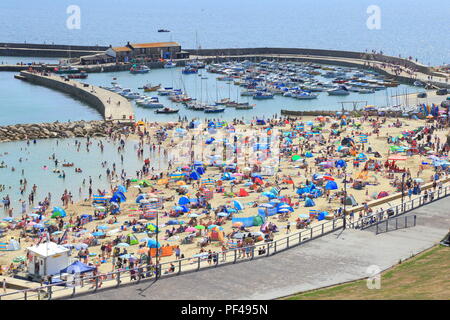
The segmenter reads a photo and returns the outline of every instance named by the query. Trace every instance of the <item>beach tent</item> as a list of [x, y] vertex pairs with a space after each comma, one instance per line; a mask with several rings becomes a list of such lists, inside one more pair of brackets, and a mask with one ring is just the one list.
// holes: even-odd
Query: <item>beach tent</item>
[[265, 220], [265, 218], [260, 215], [257, 215], [253, 217], [253, 226], [260, 226], [264, 224]]
[[196, 169], [196, 171], [200, 176], [205, 173], [205, 168], [201, 166], [198, 166]]
[[238, 196], [241, 197], [249, 196], [249, 194], [245, 189], [241, 188], [239, 191]]
[[147, 243], [147, 246], [150, 248], [160, 248], [161, 246], [161, 244], [155, 240], [153, 239], [149, 239]]
[[144, 194], [139, 194], [136, 198], [135, 202], [138, 203], [142, 202], [141, 201], [141, 200], [145, 200], [146, 198]]
[[378, 194], [377, 199], [379, 199], [385, 197], [389, 195], [386, 191], [382, 191]]
[[319, 213], [317, 217], [318, 219], [318, 221], [324, 220], [328, 214], [328, 212], [324, 211], [323, 211]]
[[346, 167], [346, 162], [343, 160], [337, 160], [335, 164], [335, 165], [337, 168], [341, 168]]
[[66, 214], [65, 210], [59, 207], [54, 207], [53, 209], [53, 213], [51, 217], [53, 218], [60, 217], [66, 217], [67, 214]]
[[131, 245], [138, 244], [139, 242], [136, 236], [135, 235], [130, 233], [130, 234], [127, 235], [126, 243], [130, 244]]
[[121, 192], [117, 191], [118, 192], [115, 192], [110, 200], [110, 202], [117, 202], [115, 203], [125, 202], [126, 200], [126, 199], [125, 195]]
[[325, 184], [325, 189], [328, 190], [334, 190], [338, 189], [337, 183], [334, 181], [328, 181], [326, 185]]
[[305, 207], [311, 207], [315, 206], [315, 202], [310, 198], [308, 197], [306, 198], [305, 199]]
[[350, 195], [346, 197], [345, 204], [348, 205], [354, 206], [358, 205], [358, 204], [355, 199], [352, 195]]
[[117, 189], [117, 191], [121, 192], [122, 193], [126, 193], [127, 191], [127, 190], [123, 185], [119, 185]]
[[200, 178], [200, 176], [197, 172], [193, 171], [190, 173], [190, 178], [194, 180], [199, 180]]
[[224, 232], [222, 231], [215, 230], [211, 230], [208, 234], [212, 242], [213, 241], [223, 241], [224, 239]]
[[235, 200], [236, 201], [233, 201], [234, 206], [236, 210], [243, 210], [244, 208], [244, 207], [239, 201]]
[[190, 201], [188, 197], [184, 196], [180, 198], [178, 202], [179, 205], [185, 205], [190, 203]]
[[140, 180], [142, 181], [138, 181], [140, 182], [138, 183], [140, 187], [145, 187], [143, 188], [151, 186], [150, 182], [149, 182], [146, 180]]
[[75, 261], [75, 262], [65, 268], [61, 270], [60, 269], [60, 273], [74, 274], [81, 274], [89, 272], [93, 272], [96, 268], [97, 267], [87, 265], [79, 261]]
[[305, 154], [305, 157], [309, 158], [313, 157], [313, 154], [309, 151], [308, 150]]
[[365, 154], [361, 153], [359, 155], [358, 153], [357, 160], [362, 162], [367, 160], [367, 158]]

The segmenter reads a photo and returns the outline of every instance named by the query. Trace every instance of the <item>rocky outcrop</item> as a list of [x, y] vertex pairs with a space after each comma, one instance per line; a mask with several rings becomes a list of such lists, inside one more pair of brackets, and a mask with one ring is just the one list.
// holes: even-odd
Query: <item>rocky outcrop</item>
[[59, 138], [88, 137], [104, 137], [108, 136], [110, 132], [117, 132], [121, 131], [129, 125], [125, 124], [122, 124], [109, 121], [77, 121], [73, 122], [59, 123], [61, 122], [34, 124], [19, 124], [7, 126], [0, 126], [0, 142], [40, 139]]

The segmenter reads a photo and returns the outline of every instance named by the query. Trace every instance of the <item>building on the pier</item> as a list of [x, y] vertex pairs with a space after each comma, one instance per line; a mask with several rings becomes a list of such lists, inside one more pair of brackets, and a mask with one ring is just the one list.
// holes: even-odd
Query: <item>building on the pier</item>
[[80, 63], [83, 65], [106, 64], [104, 63], [114, 63], [116, 62], [116, 58], [112, 56], [105, 53], [100, 53], [94, 55], [84, 56], [80, 57]]
[[176, 42], [166, 42], [144, 43], [134, 43], [130, 44], [129, 42], [123, 47], [111, 47], [104, 53], [110, 56], [115, 58], [117, 62], [127, 62], [133, 59], [142, 59], [156, 61], [160, 59], [182, 59], [189, 58], [189, 53], [181, 50], [181, 45]]

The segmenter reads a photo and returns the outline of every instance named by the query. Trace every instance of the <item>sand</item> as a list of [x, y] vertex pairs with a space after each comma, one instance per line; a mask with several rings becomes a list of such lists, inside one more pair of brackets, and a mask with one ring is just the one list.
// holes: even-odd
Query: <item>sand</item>
[[[344, 136], [349, 135], [358, 141], [357, 134], [364, 133], [368, 135], [368, 142], [365, 146], [365, 151], [369, 145], [383, 156], [379, 159], [383, 162], [390, 155], [386, 136], [398, 136], [402, 131], [415, 129], [426, 124], [424, 120], [409, 120], [401, 119], [402, 126], [398, 128], [391, 125], [398, 119], [387, 119], [386, 123], [381, 127], [379, 135], [373, 134], [369, 122], [358, 119], [362, 124], [360, 129], [345, 127], [345, 132], [336, 141], [340, 141]], [[165, 239], [165, 230], [173, 226], [164, 226], [167, 221], [175, 218], [163, 217], [163, 211], [169, 211], [177, 202], [180, 197], [175, 190], [177, 185], [171, 182], [168, 189], [161, 185], [155, 186], [165, 198], [173, 196], [174, 200], [164, 202], [165, 210], [160, 212], [159, 224], [162, 231], [159, 236], [159, 240], [162, 245], [179, 245], [185, 257], [189, 257], [200, 252], [199, 242], [201, 237], [196, 237], [193, 244], [180, 245], [181, 239], [189, 233], [183, 233], [169, 239]], [[287, 223], [291, 223], [291, 233], [296, 233], [295, 222], [299, 214], [304, 213], [308, 214], [310, 209], [332, 212], [341, 206], [338, 199], [329, 202], [323, 196], [314, 200], [316, 204], [314, 208], [305, 208], [302, 202], [291, 214], [287, 220], [280, 222], [277, 215], [270, 217], [268, 221], [276, 223], [280, 231], [275, 234], [275, 239], [285, 236]], [[280, 181], [286, 176], [290, 176], [296, 187], [305, 182], [306, 178], [311, 179], [311, 175], [319, 170], [314, 164], [313, 158], [306, 159], [310, 170], [295, 168], [297, 164], [292, 162], [289, 158], [282, 158], [280, 167], [280, 171], [273, 176], [264, 179], [273, 185], [276, 179]], [[170, 137], [161, 146], [169, 151], [169, 157], [179, 164], [189, 165], [189, 147], [192, 134], [198, 139], [202, 131], [196, 128], [185, 137], [175, 137], [174, 130], [170, 131]], [[116, 216], [118, 221], [116, 224], [108, 224], [109, 217], [104, 220], [90, 222], [84, 226], [89, 232], [93, 232], [97, 226], [106, 224], [109, 226], [107, 231], [120, 228], [124, 221], [140, 218], [129, 208], [137, 208], [135, 200], [140, 190], [132, 185], [126, 193], [127, 201], [121, 205], [121, 214]], [[356, 190], [347, 185], [349, 195], [353, 195], [359, 204], [371, 200], [370, 195], [375, 192], [386, 191], [390, 194], [397, 192], [383, 168], [381, 172], [376, 175], [377, 185], [371, 185], [362, 190]], [[215, 193], [210, 203], [213, 208], [226, 204], [232, 205], [233, 200], [238, 200], [245, 206], [244, 210], [235, 216], [240, 217], [249, 217], [257, 214], [257, 208], [248, 207], [248, 203], [256, 202], [260, 203], [267, 202], [267, 198], [259, 193], [250, 193], [249, 197], [233, 198], [226, 198], [223, 194]], [[425, 168], [418, 176], [419, 164], [427, 158], [417, 155], [409, 157], [407, 161], [399, 161], [398, 165], [409, 169], [413, 177], [420, 177], [426, 182], [431, 181], [434, 171], [431, 166]], [[17, 256], [26, 255], [26, 248], [34, 243], [31, 239], [21, 239], [21, 251], [0, 252], [0, 265], [7, 266]], [[68, 216], [65, 221], [71, 216], [86, 214], [93, 214], [93, 208], [90, 201], [82, 201], [68, 206], [67, 210]], [[247, 125], [236, 125], [236, 134], [248, 135], [252, 134], [261, 135], [266, 131], [259, 126], [251, 128]], [[197, 143], [196, 152], [196, 160], [201, 160], [201, 149], [205, 160], [207, 155], [211, 153], [212, 146]], [[296, 189], [290, 184], [279, 184], [286, 189], [280, 194], [291, 197], [297, 203]], [[209, 168], [203, 178], [209, 178], [217, 179], [221, 176], [217, 168]], [[363, 169], [353, 167], [348, 160], [347, 176], [354, 178]], [[338, 184], [339, 190], [332, 190], [331, 194], [343, 189], [342, 177], [336, 177], [336, 170], [328, 169], [321, 173], [330, 172], [335, 177]], [[222, 246], [220, 242], [214, 241], [203, 249], [219, 252]], [[99, 264], [99, 271], [108, 272], [113, 270], [110, 258], [106, 263]], [[112, 241], [116, 235], [128, 235], [131, 230], [124, 230], [112, 236], [107, 236], [102, 242]], [[434, 132], [440, 137], [441, 143], [446, 142], [447, 129]], [[19, 237], [19, 230], [13, 230], [8, 232], [4, 240]], [[225, 234], [231, 233], [233, 229], [230, 220], [223, 225]], [[322, 151], [323, 147], [316, 144], [311, 150], [316, 157]], [[138, 245], [133, 245], [127, 248], [128, 253], [134, 253], [137, 257]], [[100, 254], [100, 245], [88, 248], [91, 253]], [[328, 140], [330, 129], [330, 123], [327, 123], [323, 135]], [[146, 129], [153, 133], [157, 130], [158, 126], [146, 124]], [[226, 192], [231, 190], [230, 181], [224, 181], [223, 185]], [[175, 255], [161, 258], [162, 262], [175, 260]], [[189, 186], [190, 194], [195, 197], [197, 187]], [[211, 218], [202, 218], [198, 223], [206, 223], [215, 216], [211, 213]], [[268, 161], [276, 166], [278, 162], [278, 156]], [[316, 121], [313, 117], [303, 117], [301, 121]], [[73, 243], [80, 240], [69, 236], [68, 243]], [[90, 257], [89, 262], [98, 263], [98, 258]], [[135, 235], [140, 239], [148, 236], [143, 233]], [[238, 192], [243, 185], [234, 186], [234, 191]], [[311, 226], [323, 223], [314, 219]], [[250, 231], [259, 231], [259, 227], [250, 227]], [[178, 217], [179, 220], [189, 221], [188, 217]], [[152, 188], [140, 188], [145, 192], [150, 192]], [[137, 135], [132, 135], [128, 139], [138, 139]], [[298, 145], [298, 140], [294, 138], [294, 145]], [[215, 155], [221, 155], [220, 151], [216, 150]], [[71, 256], [76, 257], [76, 249]], [[195, 209], [190, 212], [201, 213]], [[47, 218], [52, 214], [47, 211]], [[205, 138], [210, 135], [204, 132]], [[402, 177], [398, 172], [395, 176]]]

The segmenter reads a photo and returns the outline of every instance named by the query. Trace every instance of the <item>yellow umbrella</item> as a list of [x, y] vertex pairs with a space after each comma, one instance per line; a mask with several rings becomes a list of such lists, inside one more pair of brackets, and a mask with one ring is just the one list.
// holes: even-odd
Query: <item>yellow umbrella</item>
[[185, 185], [187, 184], [183, 181], [181, 180], [176, 183], [178, 185]]
[[168, 180], [166, 179], [162, 179], [158, 180], [157, 184], [160, 185], [167, 184], [168, 182]]

